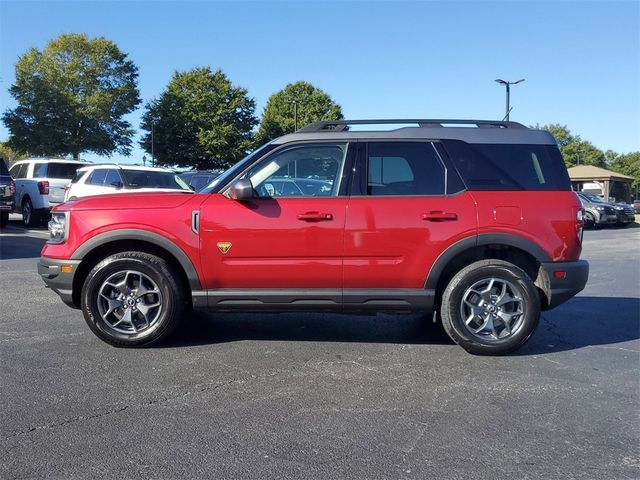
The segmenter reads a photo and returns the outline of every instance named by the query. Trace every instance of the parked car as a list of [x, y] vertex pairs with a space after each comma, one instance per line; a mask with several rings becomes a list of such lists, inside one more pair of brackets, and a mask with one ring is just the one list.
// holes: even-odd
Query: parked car
[[[80, 198], [55, 207], [48, 239], [37, 267], [42, 278], [67, 304], [82, 309], [86, 323], [99, 338], [115, 346], [147, 346], [167, 337], [189, 308], [256, 310], [420, 311], [440, 320], [450, 337], [470, 353], [493, 355], [514, 351], [534, 333], [542, 310], [560, 305], [585, 287], [589, 263], [579, 259], [582, 247], [583, 209], [571, 187], [569, 176], [555, 139], [549, 132], [530, 129], [516, 122], [443, 120], [323, 121], [279, 138], [253, 152], [196, 194], [126, 194]], [[326, 179], [332, 185], [329, 195], [274, 196], [264, 186], [292, 171]], [[403, 124], [393, 131], [379, 131], [379, 122]], [[371, 128], [349, 131], [352, 124]]]
[[616, 220], [615, 225], [620, 226], [625, 226], [635, 221], [635, 214], [633, 206], [624, 203], [606, 202], [597, 196], [588, 192], [581, 192], [581, 194], [589, 200], [593, 205], [604, 207], [609, 206], [614, 209], [616, 216]]
[[17, 162], [11, 167], [10, 172], [16, 183], [16, 200], [14, 208], [18, 213], [22, 213], [24, 226], [30, 227], [40, 222], [49, 212], [55, 206], [63, 202], [64, 198], [65, 187], [74, 176], [77, 168], [88, 164], [87, 162], [59, 159], [36, 159], [24, 160]]
[[179, 174], [179, 177], [191, 187], [193, 191], [198, 191], [208, 185], [216, 178], [222, 173], [222, 171], [216, 170], [191, 170]]
[[15, 202], [15, 191], [16, 189], [14, 180], [11, 177], [4, 159], [0, 157], [0, 227], [4, 227], [7, 225], [9, 217], [9, 213], [13, 210]]
[[616, 225], [618, 218], [614, 207], [601, 201], [596, 201], [591, 199], [582, 192], [578, 192], [578, 196], [585, 211], [584, 215], [585, 221], [585, 228], [589, 229], [594, 228], [600, 228], [606, 226], [611, 226]]
[[140, 192], [157, 192], [162, 191], [171, 192], [180, 191], [192, 193], [188, 185], [177, 176], [172, 170], [156, 167], [128, 166], [112, 164], [97, 164], [79, 168], [66, 189], [64, 199], [66, 201], [77, 198], [94, 195], [129, 193], [133, 191]]
[[274, 197], [289, 196], [330, 196], [333, 188], [331, 181], [305, 178], [295, 178], [273, 177], [269, 181], [262, 184], [259, 192], [263, 195]]

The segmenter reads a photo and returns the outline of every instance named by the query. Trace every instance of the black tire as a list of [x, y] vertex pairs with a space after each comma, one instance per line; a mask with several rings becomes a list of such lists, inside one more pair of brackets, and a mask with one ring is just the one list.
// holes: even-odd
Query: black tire
[[[451, 339], [470, 353], [480, 355], [501, 355], [514, 351], [523, 345], [534, 332], [538, 324], [541, 310], [539, 294], [532, 280], [522, 269], [506, 261], [490, 259], [478, 261], [464, 268], [455, 274], [443, 292], [441, 307], [441, 316], [443, 327]], [[516, 294], [510, 297], [518, 300], [504, 306], [504, 312], [495, 312], [496, 304], [495, 300], [477, 308], [485, 315], [507, 314], [516, 319], [511, 326], [515, 329], [512, 334], [508, 334], [503, 322], [497, 319], [498, 325], [503, 327], [504, 338], [492, 338], [487, 335], [482, 338], [483, 332], [474, 334], [471, 327], [467, 327], [463, 318], [463, 301], [466, 293], [470, 298], [475, 295], [469, 292], [474, 285], [481, 285], [495, 278], [497, 285], [505, 285]], [[516, 315], [512, 312], [506, 312], [507, 309], [511, 309], [515, 305], [519, 305], [518, 310], [522, 310], [522, 314]], [[483, 321], [481, 315], [470, 315], [466, 318], [476, 318], [474, 326]], [[485, 310], [493, 308], [494, 314], [489, 313]]]
[[7, 212], [1, 212], [0, 215], [0, 228], [3, 228], [7, 226], [9, 219], [9, 213]]
[[23, 223], [25, 227], [29, 228], [34, 226], [39, 223], [39, 218], [38, 214], [34, 211], [33, 206], [31, 201], [28, 197], [23, 200], [22, 205], [22, 209]]
[[[81, 294], [81, 307], [88, 326], [100, 339], [114, 346], [121, 347], [134, 347], [149, 346], [167, 338], [179, 324], [183, 315], [185, 292], [177, 274], [169, 263], [157, 256], [142, 252], [131, 251], [114, 254], [104, 259], [93, 268], [86, 278]], [[158, 311], [154, 307], [147, 310], [156, 318], [150, 323], [147, 319], [148, 327], [142, 324], [142, 315], [140, 307], [134, 304], [114, 310], [110, 315], [107, 311], [104, 318], [100, 311], [105, 301], [100, 294], [109, 288], [117, 294], [120, 290], [104, 285], [108, 279], [116, 278], [127, 271], [131, 272], [133, 283], [138, 273], [139, 284], [143, 282], [141, 275], [145, 277], [146, 287], [151, 285], [158, 290], [159, 294], [142, 295], [143, 301], [151, 295], [151, 301], [159, 304]], [[117, 329], [117, 316], [120, 312], [124, 316], [125, 308], [131, 308], [131, 328], [128, 328], [126, 322]], [[129, 296], [134, 298], [140, 290], [139, 286], [128, 295], [124, 288], [121, 293], [126, 299], [125, 303], [130, 301]], [[116, 320], [112, 325], [106, 317]], [[143, 327], [137, 331], [135, 327]], [[136, 306], [140, 309], [135, 313]], [[119, 302], [118, 298], [111, 299]]]

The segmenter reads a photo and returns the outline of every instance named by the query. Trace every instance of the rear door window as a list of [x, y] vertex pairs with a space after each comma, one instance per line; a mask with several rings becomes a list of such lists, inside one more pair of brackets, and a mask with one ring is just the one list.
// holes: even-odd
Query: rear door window
[[445, 169], [432, 144], [428, 142], [372, 142], [368, 144], [367, 163], [367, 194], [372, 195], [394, 196], [411, 195], [445, 195]]
[[122, 180], [118, 171], [119, 170], [113, 169], [108, 169], [106, 175], [104, 182], [104, 185], [108, 187], [116, 187], [116, 183], [122, 184]]
[[95, 169], [90, 175], [84, 183], [88, 185], [99, 186], [103, 186], [105, 178], [107, 173], [107, 169]]
[[33, 174], [33, 178], [47, 178], [47, 168], [48, 164], [46, 163], [35, 163], [34, 166]]

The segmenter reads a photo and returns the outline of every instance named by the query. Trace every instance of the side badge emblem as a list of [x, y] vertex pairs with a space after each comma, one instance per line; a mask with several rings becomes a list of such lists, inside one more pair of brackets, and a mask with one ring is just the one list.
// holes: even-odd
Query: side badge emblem
[[227, 254], [230, 249], [232, 245], [232, 243], [230, 242], [218, 242], [217, 245], [222, 254]]

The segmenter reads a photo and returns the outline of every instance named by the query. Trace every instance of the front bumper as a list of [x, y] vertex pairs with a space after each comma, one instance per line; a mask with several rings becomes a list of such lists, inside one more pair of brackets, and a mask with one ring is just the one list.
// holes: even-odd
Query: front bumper
[[60, 296], [64, 303], [73, 308], [78, 308], [73, 301], [73, 280], [80, 260], [70, 260], [56, 259], [45, 257], [41, 257], [37, 265], [38, 272], [48, 288], [50, 288]]
[[616, 214], [612, 214], [600, 213], [600, 216], [598, 220], [597, 224], [601, 226], [606, 225], [614, 225], [618, 222], [618, 218]]
[[589, 265], [587, 261], [582, 260], [571, 262], [541, 262], [541, 268], [544, 272], [545, 280], [545, 293], [547, 294], [548, 304], [546, 309], [551, 309], [567, 301], [585, 288], [588, 279], [589, 271]]

